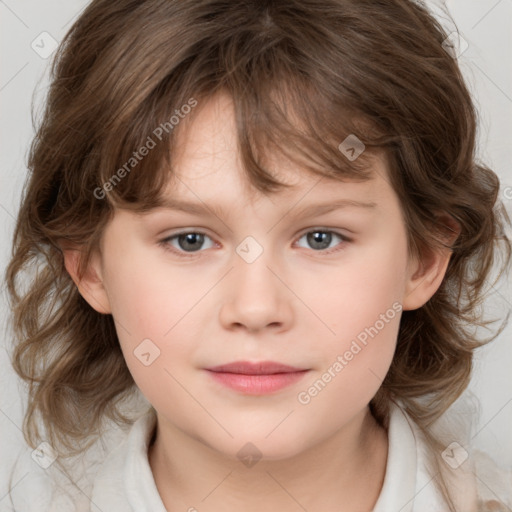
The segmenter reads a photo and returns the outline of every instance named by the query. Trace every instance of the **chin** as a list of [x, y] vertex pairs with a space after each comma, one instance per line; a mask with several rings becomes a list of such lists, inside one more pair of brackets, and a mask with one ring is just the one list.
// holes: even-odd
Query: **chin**
[[212, 448], [233, 460], [242, 462], [249, 467], [259, 461], [278, 461], [292, 458], [300, 454], [305, 448], [304, 437], [297, 438], [276, 433], [268, 434], [271, 429], [264, 432], [248, 431], [242, 432], [238, 435], [233, 431], [234, 439], [226, 440], [221, 444], [210, 445]]

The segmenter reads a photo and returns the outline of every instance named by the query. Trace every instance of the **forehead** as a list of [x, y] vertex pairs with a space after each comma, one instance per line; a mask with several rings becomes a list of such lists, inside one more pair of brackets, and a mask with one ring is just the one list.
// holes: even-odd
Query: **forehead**
[[270, 193], [262, 193], [251, 182], [240, 158], [238, 135], [232, 100], [227, 94], [219, 93], [201, 104], [194, 114], [181, 126], [173, 146], [172, 169], [162, 195], [166, 198], [187, 198], [198, 202], [209, 199], [212, 203], [230, 202], [236, 200], [253, 203], [259, 201], [265, 196], [274, 201], [285, 201], [300, 198], [322, 198], [335, 200], [341, 194], [347, 196], [371, 194], [375, 197], [382, 186], [389, 186], [389, 177], [388, 161], [384, 152], [366, 157], [372, 162], [369, 180], [356, 180], [345, 177], [334, 178], [313, 172], [294, 159], [293, 161], [278, 150], [267, 151], [261, 156], [261, 162], [269, 173], [285, 186]]

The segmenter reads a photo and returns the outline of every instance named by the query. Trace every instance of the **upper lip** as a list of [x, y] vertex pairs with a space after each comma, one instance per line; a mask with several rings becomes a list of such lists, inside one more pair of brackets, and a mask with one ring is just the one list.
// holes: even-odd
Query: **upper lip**
[[282, 373], [289, 373], [301, 371], [305, 371], [305, 369], [291, 366], [276, 362], [270, 361], [251, 362], [249, 361], [236, 361], [228, 364], [205, 368], [208, 370], [214, 372], [231, 373], [253, 375], [258, 375]]

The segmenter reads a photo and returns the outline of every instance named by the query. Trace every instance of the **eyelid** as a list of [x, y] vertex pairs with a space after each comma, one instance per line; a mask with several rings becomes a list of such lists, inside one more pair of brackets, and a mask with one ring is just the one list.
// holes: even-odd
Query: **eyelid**
[[315, 226], [307, 228], [299, 232], [299, 234], [295, 237], [299, 238], [310, 232], [314, 232], [316, 231], [333, 233], [347, 240], [351, 240], [349, 236], [343, 233], [343, 231], [351, 231], [344, 228], [324, 226], [320, 225], [319, 226]]

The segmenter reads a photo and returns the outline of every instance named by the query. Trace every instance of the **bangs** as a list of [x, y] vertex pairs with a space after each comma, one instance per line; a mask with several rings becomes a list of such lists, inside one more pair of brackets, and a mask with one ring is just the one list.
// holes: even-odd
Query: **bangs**
[[228, 94], [233, 103], [238, 147], [241, 163], [250, 184], [263, 193], [276, 192], [287, 185], [276, 178], [276, 170], [268, 165], [270, 155], [279, 155], [292, 162], [298, 171], [338, 180], [367, 180], [371, 177], [375, 158], [384, 147], [392, 144], [392, 137], [386, 135], [384, 129], [362, 111], [350, 90], [344, 90], [343, 84], [335, 81], [331, 73], [312, 73], [315, 63], [306, 61], [299, 67], [291, 59], [290, 48], [278, 40], [248, 58], [247, 49], [238, 47], [233, 40], [227, 40], [225, 47], [212, 48], [206, 53], [203, 48], [185, 62], [177, 63], [134, 107], [132, 99], [130, 116], [119, 114], [116, 128], [106, 132], [101, 161], [100, 183], [110, 204], [115, 207], [142, 212], [161, 206], [166, 185], [172, 177], [178, 132], [189, 126], [204, 106], [218, 94]]

